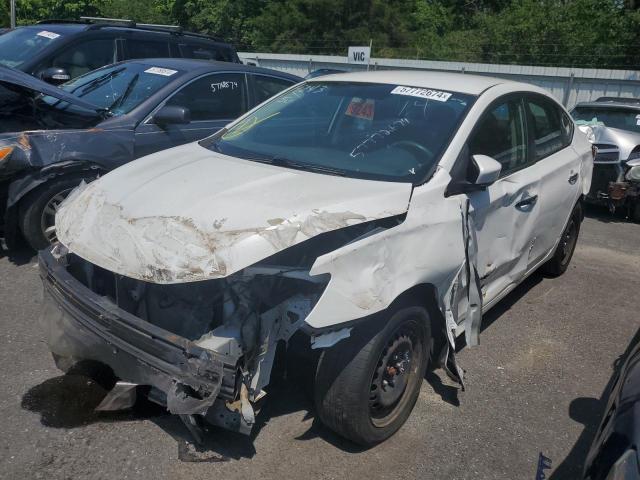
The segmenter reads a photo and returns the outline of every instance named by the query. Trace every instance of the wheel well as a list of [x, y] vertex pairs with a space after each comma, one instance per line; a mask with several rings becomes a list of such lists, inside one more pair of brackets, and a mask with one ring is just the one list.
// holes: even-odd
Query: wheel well
[[87, 178], [95, 178], [106, 172], [95, 169], [80, 169], [76, 170], [66, 170], [58, 172], [51, 172], [43, 179], [34, 178], [34, 182], [30, 184], [19, 193], [19, 199], [13, 204], [20, 208], [20, 205], [30, 196], [43, 189], [48, 187], [51, 183], [62, 178], [63, 180], [72, 178], [76, 178], [79, 180]]
[[13, 181], [9, 188], [10, 195], [7, 202], [6, 212], [4, 212], [5, 220], [4, 230], [5, 240], [10, 249], [14, 247], [23, 241], [19, 226], [19, 213], [25, 199], [31, 196], [36, 192], [45, 187], [51, 182], [62, 177], [76, 177], [80, 178], [95, 177], [105, 174], [106, 170], [94, 164], [85, 163], [71, 167], [67, 166], [49, 167], [43, 170], [30, 173]]
[[431, 333], [433, 340], [433, 346], [430, 354], [432, 362], [436, 361], [439, 357], [441, 350], [447, 343], [445, 318], [439, 308], [438, 295], [437, 288], [432, 284], [426, 283], [422, 283], [413, 286], [399, 295], [388, 308], [387, 311], [409, 305], [419, 305], [425, 307], [428, 313], [431, 325]]

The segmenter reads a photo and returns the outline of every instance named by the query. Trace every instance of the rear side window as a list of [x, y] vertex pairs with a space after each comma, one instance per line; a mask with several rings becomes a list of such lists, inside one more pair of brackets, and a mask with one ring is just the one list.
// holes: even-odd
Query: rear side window
[[180, 55], [184, 58], [188, 58], [208, 60], [233, 62], [234, 60], [230, 50], [228, 49], [211, 44], [178, 44]]
[[259, 104], [283, 90], [294, 84], [292, 81], [273, 77], [258, 75], [253, 76], [254, 82], [255, 103]]
[[232, 120], [238, 117], [247, 110], [246, 88], [244, 74], [232, 73], [220, 73], [206, 76], [195, 81], [183, 88], [167, 101], [166, 105], [186, 107], [190, 110], [192, 121]]
[[565, 147], [570, 143], [572, 134], [572, 124], [571, 120], [567, 118], [563, 111], [552, 102], [542, 98], [528, 99], [527, 104], [530, 115], [531, 130], [533, 135], [534, 159], [537, 160], [544, 158], [560, 150]]
[[113, 38], [89, 40], [70, 46], [54, 57], [48, 66], [55, 67], [65, 68], [72, 78], [74, 78], [114, 62], [115, 47]]
[[523, 104], [520, 100], [509, 100], [493, 108], [483, 116], [469, 142], [469, 146], [471, 155], [482, 154], [493, 158], [502, 164], [501, 177], [509, 173], [524, 167], [527, 163], [527, 138], [525, 128], [525, 116]]
[[149, 40], [133, 40], [129, 39], [127, 42], [127, 55], [129, 59], [154, 58], [159, 58], [170, 57], [169, 46], [168, 42]]

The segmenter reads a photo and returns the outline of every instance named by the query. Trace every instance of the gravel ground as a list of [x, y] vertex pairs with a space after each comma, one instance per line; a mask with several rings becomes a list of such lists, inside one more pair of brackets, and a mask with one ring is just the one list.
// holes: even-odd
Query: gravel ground
[[259, 416], [260, 424], [251, 439], [212, 428], [203, 451], [194, 451], [181, 421], [155, 408], [142, 408], [132, 412], [97, 414], [92, 411], [105, 392], [89, 378], [73, 375], [62, 376], [56, 369], [36, 325], [42, 296], [33, 254], [22, 250], [0, 258], [0, 478], [234, 479], [350, 478], [534, 479], [539, 453], [551, 459], [551, 479], [577, 479], [603, 407], [603, 394], [612, 374], [612, 363], [624, 352], [639, 328], [637, 301], [640, 282], [640, 227], [597, 211], [584, 221], [579, 245], [568, 273], [555, 280], [534, 275], [485, 316], [480, 346], [460, 350], [458, 359], [467, 371], [467, 390], [461, 393], [439, 370], [429, 374], [410, 420], [393, 438], [374, 448], [364, 451], [338, 438], [315, 421], [312, 406], [300, 387], [293, 385], [270, 393], [271, 398]]

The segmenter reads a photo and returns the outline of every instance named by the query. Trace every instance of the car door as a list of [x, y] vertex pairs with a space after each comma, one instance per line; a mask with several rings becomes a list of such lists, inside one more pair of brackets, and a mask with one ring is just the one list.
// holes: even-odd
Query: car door
[[469, 156], [480, 154], [490, 156], [502, 164], [500, 178], [484, 190], [469, 193], [470, 217], [476, 238], [477, 252], [476, 265], [485, 306], [499, 297], [502, 292], [521, 281], [526, 272], [529, 258], [529, 252], [539, 211], [537, 200], [540, 194], [541, 182], [530, 154], [524, 99], [522, 95], [510, 95], [493, 103], [483, 115], [472, 133], [468, 142]]
[[581, 163], [580, 157], [571, 147], [573, 131], [573, 122], [566, 113], [552, 100], [541, 95], [530, 95], [525, 100], [527, 110], [532, 152], [542, 183], [538, 201], [539, 217], [534, 233], [535, 240], [532, 246], [528, 266], [533, 269], [555, 246], [581, 193], [580, 167]]
[[210, 74], [200, 77], [183, 86], [155, 109], [154, 113], [164, 106], [175, 106], [187, 108], [190, 113], [190, 122], [186, 124], [160, 125], [153, 122], [153, 113], [136, 128], [136, 143], [135, 147], [136, 157], [142, 156], [157, 151], [201, 139], [214, 133], [248, 110], [248, 93], [246, 77], [245, 73], [230, 72]]

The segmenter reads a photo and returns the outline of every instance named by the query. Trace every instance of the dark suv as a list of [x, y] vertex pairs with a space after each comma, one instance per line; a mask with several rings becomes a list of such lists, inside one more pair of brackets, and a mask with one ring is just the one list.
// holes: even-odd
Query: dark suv
[[14, 68], [55, 84], [64, 82], [101, 67], [122, 60], [146, 58], [188, 58], [241, 63], [233, 47], [217, 38], [183, 31], [178, 27], [137, 24], [132, 21], [85, 18], [79, 21], [48, 21], [15, 29], [0, 36], [0, 65]]

